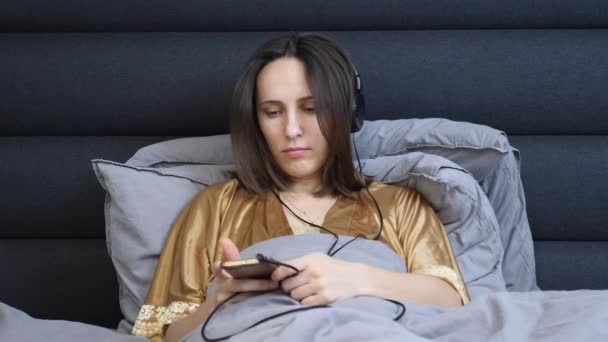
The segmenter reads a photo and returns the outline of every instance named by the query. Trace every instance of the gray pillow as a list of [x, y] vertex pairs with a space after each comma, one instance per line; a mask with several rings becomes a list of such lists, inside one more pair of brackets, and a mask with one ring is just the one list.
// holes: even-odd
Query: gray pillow
[[480, 184], [487, 196], [495, 212], [500, 228], [500, 234], [504, 252], [503, 273], [508, 291], [539, 291], [536, 281], [535, 258], [533, 241], [527, 215], [525, 194], [520, 174], [521, 163], [519, 150], [509, 146], [509, 152], [497, 161], [495, 168]]
[[207, 165], [175, 165], [164, 168], [141, 168], [96, 158], [91, 164], [101, 185], [106, 191], [104, 210], [105, 216], [107, 248], [117, 274], [119, 289], [119, 299], [121, 310], [125, 318], [119, 323], [118, 332], [130, 333], [134, 322], [144, 301], [168, 232], [179, 213], [197, 193], [208, 185], [229, 179], [222, 171], [227, 166]]
[[[178, 214], [197, 193], [209, 185], [230, 179], [224, 171], [233, 165], [210, 165], [191, 163], [168, 163], [152, 168], [138, 167], [95, 158], [92, 163], [96, 176], [106, 192], [105, 212], [107, 247], [118, 276], [120, 304], [124, 317], [118, 328], [119, 332], [129, 333], [145, 298], [165, 240]], [[446, 228], [464, 277], [473, 298], [485, 292], [504, 290], [504, 281], [501, 275], [502, 248], [497, 233], [497, 228], [491, 207], [486, 205], [487, 199], [480, 195], [479, 187], [468, 172], [443, 158], [414, 152], [403, 156], [381, 157], [371, 160], [363, 160], [365, 173], [374, 174], [379, 181], [393, 182], [419, 190], [435, 209]]]
[[233, 163], [230, 136], [226, 134], [221, 135], [175, 139], [161, 142], [146, 146], [138, 150], [126, 163], [130, 165], [146, 167], [157, 166], [164, 163], [169, 164], [173, 164], [197, 162], [209, 164], [224, 165]]
[[462, 122], [439, 118], [429, 118], [425, 119], [409, 119], [387, 120], [365, 121], [361, 130], [355, 134], [354, 139], [360, 158], [365, 159], [391, 155], [398, 155], [416, 151], [442, 156], [463, 167], [471, 173], [478, 182], [486, 178], [493, 170], [497, 161], [508, 152], [509, 144], [504, 133], [491, 127], [467, 122]]
[[533, 242], [525, 205], [525, 196], [520, 174], [520, 156], [519, 151], [510, 146], [505, 133], [490, 127], [466, 122], [460, 122], [443, 119], [406, 119], [402, 120], [388, 120], [366, 121], [362, 129], [355, 137], [360, 158], [373, 158], [378, 156], [395, 155], [416, 151], [442, 156], [467, 169], [480, 184], [493, 208], [500, 227], [499, 231], [504, 252], [503, 261], [503, 274], [508, 291], [537, 291], [534, 251]]
[[442, 157], [418, 152], [414, 152], [403, 155], [387, 156], [362, 161], [362, 167], [365, 173], [385, 183], [395, 184], [415, 189], [429, 202], [444, 225], [463, 277], [472, 299], [491, 292], [506, 291], [505, 281], [502, 273], [503, 253], [498, 224], [493, 209], [484, 192], [469, 172], [460, 166]]
[[[398, 155], [416, 151], [442, 156], [468, 170], [480, 184], [486, 193], [498, 219], [501, 241], [504, 250], [503, 261], [503, 274], [509, 291], [532, 291], [539, 290], [536, 284], [536, 275], [533, 243], [525, 206], [525, 197], [520, 176], [518, 151], [511, 147], [505, 133], [488, 126], [439, 118], [408, 119], [365, 121], [361, 131], [354, 134], [354, 141], [361, 159], [375, 158], [381, 156]], [[196, 162], [216, 164], [226, 164], [233, 163], [229, 135], [177, 139], [143, 147], [126, 163], [138, 166], [151, 166], [174, 162]]]

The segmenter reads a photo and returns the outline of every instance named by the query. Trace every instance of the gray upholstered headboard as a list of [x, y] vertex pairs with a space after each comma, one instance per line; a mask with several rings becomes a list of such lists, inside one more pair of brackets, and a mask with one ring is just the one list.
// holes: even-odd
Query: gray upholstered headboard
[[608, 3], [591, 0], [571, 1], [333, 1], [145, 1], [112, 2], [30, 1], [2, 5], [0, 12], [0, 212], [0, 300], [36, 317], [74, 320], [115, 327], [120, 317], [115, 275], [106, 250], [104, 238], [103, 192], [90, 168], [90, 160], [96, 158], [124, 161], [141, 146], [174, 137], [227, 133], [227, 110], [231, 91], [242, 64], [257, 45], [281, 31], [321, 31], [339, 40], [350, 52], [363, 80], [369, 120], [378, 119], [442, 117], [488, 125], [506, 131], [513, 146], [521, 150], [522, 175], [536, 251], [538, 280], [542, 289], [608, 288], [608, 118]]

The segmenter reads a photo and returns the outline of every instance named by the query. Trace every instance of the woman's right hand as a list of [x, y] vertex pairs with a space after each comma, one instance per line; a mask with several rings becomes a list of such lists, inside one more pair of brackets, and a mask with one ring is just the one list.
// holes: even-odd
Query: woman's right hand
[[[235, 279], [227, 272], [221, 268], [221, 261], [217, 261], [212, 264], [211, 269], [215, 276], [216, 285], [214, 294], [207, 297], [203, 304], [198, 307], [194, 313], [176, 321], [168, 326], [165, 338], [167, 342], [179, 340], [198, 325], [206, 321], [211, 313], [217, 305], [227, 298], [238, 292], [243, 292], [223, 305], [233, 304], [256, 294], [257, 291], [265, 291], [278, 289], [278, 282], [262, 279]], [[238, 248], [230, 239], [222, 238], [219, 242], [224, 252], [224, 260], [232, 261], [240, 259]]]
[[[278, 289], [278, 282], [266, 279], [235, 279], [225, 270], [221, 266], [222, 261], [215, 261], [212, 266], [212, 272], [214, 273], [216, 282], [215, 293], [212, 299], [214, 306], [220, 303], [227, 298], [237, 292], [243, 292], [229, 301], [224, 305], [234, 304], [257, 294], [256, 292], [267, 291]], [[219, 242], [223, 250], [225, 261], [239, 260], [240, 256], [238, 248], [229, 238], [221, 238]]]

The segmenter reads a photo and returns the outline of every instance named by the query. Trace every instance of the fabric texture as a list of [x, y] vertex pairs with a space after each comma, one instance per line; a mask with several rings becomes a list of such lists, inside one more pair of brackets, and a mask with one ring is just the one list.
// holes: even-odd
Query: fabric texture
[[497, 161], [495, 168], [480, 184], [493, 208], [500, 227], [499, 231], [504, 251], [503, 273], [508, 291], [539, 291], [536, 276], [536, 263], [533, 240], [527, 214], [526, 199], [520, 173], [521, 165], [519, 150], [509, 146], [509, 151]]
[[41, 341], [50, 342], [71, 342], [94, 341], [131, 342], [148, 342], [150, 341], [140, 336], [127, 335], [110, 329], [95, 325], [83, 323], [78, 321], [64, 320], [42, 319], [34, 318], [25, 312], [1, 302], [0, 303], [0, 341], [7, 342], [37, 342]]
[[390, 184], [396, 184], [418, 190], [433, 208], [444, 225], [468, 290], [473, 299], [485, 293], [507, 290], [502, 271], [503, 253], [498, 224], [494, 211], [481, 187], [465, 169], [442, 157], [418, 152], [401, 155], [380, 157], [362, 161], [362, 167], [365, 173]]
[[[531, 13], [527, 16], [516, 15], [512, 6], [481, 3], [463, 9], [449, 2], [433, 3], [429, 7], [434, 9], [419, 16], [409, 11], [416, 2], [375, 3], [349, 2], [336, 6], [332, 1], [301, 1], [299, 7], [268, 7], [269, 12], [281, 12], [268, 18], [264, 12], [250, 18], [278, 24], [284, 29], [299, 27], [311, 28], [309, 19], [323, 14], [331, 5], [351, 12], [351, 16], [327, 17], [321, 28], [333, 27], [331, 34], [352, 53], [364, 83], [368, 119], [392, 119], [416, 116], [443, 116], [474, 122], [483, 122], [517, 135], [608, 135], [608, 119], [604, 114], [608, 105], [604, 81], [608, 75], [608, 52], [604, 47], [607, 34], [602, 30], [569, 30], [575, 27], [564, 20], [563, 12], [576, 13], [586, 26], [594, 16], [599, 28], [606, 28], [606, 6], [590, 0], [587, 7], [560, 0], [561, 4], [542, 9], [533, 3], [529, 4]], [[5, 82], [0, 83], [3, 105], [2, 135], [9, 136], [55, 135], [78, 136], [90, 135], [169, 136], [207, 135], [226, 133], [230, 99], [238, 69], [256, 47], [279, 33], [271, 29], [259, 31], [247, 24], [225, 33], [225, 21], [240, 23], [251, 16], [236, 15], [233, 3], [223, 2], [231, 18], [219, 17], [221, 29], [208, 32], [178, 28], [176, 32], [160, 32], [150, 27], [116, 25], [124, 34], [117, 35], [105, 25], [81, 30], [92, 34], [76, 34], [66, 39], [63, 28], [33, 35], [29, 40], [22, 39], [21, 30], [38, 32], [42, 26], [4, 30], [4, 47], [14, 54], [0, 54], [0, 63], [5, 71]], [[3, 10], [1, 25], [8, 20], [40, 20], [48, 17], [26, 15], [29, 7], [58, 15], [58, 23], [66, 23], [77, 18], [91, 24], [92, 16], [70, 6], [64, 16], [46, 8], [47, 4], [37, 1], [23, 3], [23, 11], [14, 16]], [[472, 15], [482, 17], [488, 26], [496, 28], [494, 18], [505, 16], [527, 28], [569, 28], [541, 30], [484, 30], [470, 21]], [[369, 13], [361, 6], [371, 6], [378, 19], [359, 31], [345, 31], [334, 22], [345, 18], [354, 24], [367, 21]], [[173, 20], [194, 20], [190, 13], [204, 17], [200, 24], [207, 23], [216, 12], [187, 11], [183, 9], [178, 13], [162, 9]], [[100, 5], [94, 16], [104, 12], [113, 23], [136, 18], [123, 15], [129, 7], [115, 7], [115, 15]], [[423, 30], [397, 30], [383, 18], [395, 11], [399, 22], [424, 26]], [[141, 17], [154, 22], [164, 30], [169, 19], [147, 14], [147, 5]], [[436, 18], [445, 24], [438, 30], [430, 29], [423, 18]], [[446, 14], [461, 13], [456, 24], [468, 29], [455, 29], [455, 22], [444, 22]], [[53, 68], [44, 68], [49, 59], [40, 49], [55, 51]], [[291, 22], [282, 12], [288, 9], [296, 15], [298, 22]], [[15, 86], [26, 79], [30, 92]], [[539, 20], [539, 10], [544, 11], [546, 20]], [[100, 90], [108, 91], [104, 99], [100, 98]], [[103, 61], [111, 61], [112, 73]], [[195, 2], [203, 8], [218, 8]], [[407, 10], [395, 10], [401, 4]], [[240, 13], [250, 13], [239, 6]], [[193, 94], [207, 94], [195, 99]], [[62, 49], [52, 49], [60, 43]]]
[[[205, 300], [208, 286], [212, 279], [211, 264], [217, 260], [221, 260], [222, 251], [218, 244], [220, 237], [229, 237], [242, 250], [258, 242], [293, 234], [281, 204], [271, 192], [258, 195], [248, 193], [235, 179], [211, 186], [200, 192], [182, 212], [173, 226], [161, 255], [146, 301], [134, 326], [133, 333], [160, 341], [164, 326], [190, 313]], [[433, 275], [443, 279], [458, 291], [465, 305], [470, 300], [444, 228], [433, 209], [414, 189], [374, 182], [368, 187], [383, 211], [384, 222], [383, 233], [379, 240], [387, 245], [405, 261], [409, 272]], [[380, 222], [371, 198], [364, 191], [352, 193], [356, 198], [339, 198], [329, 210], [322, 225], [339, 235], [350, 236], [364, 235], [368, 238], [374, 237], [380, 229]]]
[[[278, 291], [262, 294], [223, 308], [210, 321], [204, 333], [211, 338], [235, 334], [229, 341], [416, 341], [422, 342], [475, 341], [536, 341], [595, 341], [608, 339], [608, 326], [604, 323], [608, 317], [608, 291], [562, 291], [504, 292], [487, 293], [476, 298], [469, 304], [456, 309], [405, 301], [400, 301], [406, 308], [405, 314], [397, 321], [392, 320], [400, 311], [396, 306], [379, 298], [361, 297], [333, 304], [328, 307], [281, 316], [251, 329], [245, 329], [262, 319], [293, 309], [302, 308], [301, 304]], [[245, 258], [261, 253], [287, 259], [322, 250], [334, 240], [325, 234], [304, 234], [302, 235], [281, 237], [256, 244], [241, 252]], [[401, 258], [388, 247], [376, 241], [359, 240], [340, 251], [335, 257], [354, 262], [365, 261], [375, 266], [395, 271], [404, 271], [406, 266]], [[184, 341], [191, 342], [205, 341], [201, 335], [202, 322], [184, 337]], [[347, 242], [349, 237], [341, 237], [339, 244]], [[213, 282], [208, 291], [215, 291]]]
[[[172, 225], [182, 208], [206, 185], [227, 180], [227, 176], [222, 172], [231, 165], [167, 164], [153, 168], [138, 167], [100, 160], [94, 160], [93, 165], [100, 182], [107, 192], [105, 209], [109, 252], [116, 269], [120, 286], [120, 303], [125, 319], [120, 322], [119, 331], [130, 332], [147, 293], [162, 247]], [[403, 156], [390, 156], [367, 161], [364, 169], [374, 173], [383, 181], [401, 182], [417, 190], [430, 203], [447, 230], [449, 240], [472, 298], [483, 293], [505, 290], [500, 267], [502, 251], [498, 236], [496, 222], [491, 208], [485, 206], [477, 184], [467, 171], [441, 157], [417, 152]]]
[[91, 162], [100, 183], [106, 191], [104, 208], [106, 227], [106, 238], [107, 248], [118, 277], [120, 307], [124, 317], [117, 330], [128, 334], [143, 303], [152, 279], [160, 253], [169, 230], [179, 213], [196, 194], [208, 185], [227, 180], [222, 171], [223, 167], [212, 165], [195, 165], [175, 166], [164, 168], [139, 168], [109, 161], [97, 159]]
[[[450, 309], [404, 301], [407, 310], [403, 318], [396, 322], [390, 320], [399, 310], [395, 305], [378, 298], [362, 297], [336, 304], [331, 307], [285, 315], [267, 323], [241, 333], [249, 324], [278, 313], [297, 308], [299, 304], [284, 295], [270, 293], [251, 298], [220, 310], [207, 327], [205, 334], [211, 338], [235, 334], [229, 341], [389, 341], [452, 342], [456, 341], [563, 342], [575, 342], [608, 341], [608, 327], [605, 323], [608, 319], [608, 291], [579, 290], [575, 291], [510, 292], [492, 293], [481, 297], [462, 308]], [[60, 320], [36, 319], [13, 307], [0, 303], [0, 341], [39, 342], [70, 342], [93, 341], [144, 342], [149, 340], [140, 336], [126, 335], [94, 325]], [[338, 253], [337, 256], [348, 260], [364, 260], [390, 268], [404, 262], [386, 246], [365, 244], [366, 249], [357, 248], [358, 240], [353, 249], [344, 248], [349, 255]], [[297, 246], [297, 250], [285, 251], [282, 255], [296, 255], [310, 249], [308, 239], [319, 245], [318, 237], [327, 238], [321, 235], [308, 234], [289, 238], [305, 242], [296, 244], [291, 241], [275, 241], [291, 247]], [[201, 334], [202, 323], [184, 336], [182, 342], [204, 342]], [[330, 243], [328, 238], [321, 243]]]
[[469, 171], [480, 184], [494, 210], [498, 221], [501, 241], [503, 248], [503, 274], [508, 291], [535, 291], [539, 289], [536, 283], [536, 272], [533, 241], [526, 211], [526, 201], [520, 173], [521, 165], [519, 151], [511, 147], [505, 133], [488, 126], [437, 118], [431, 119], [411, 119], [366, 121], [361, 131], [355, 135], [355, 142], [360, 142], [360, 158], [372, 158], [418, 151], [445, 157]]
[[508, 152], [509, 144], [503, 132], [487, 126], [467, 122], [455, 121], [441, 118], [419, 119], [382, 120], [365, 121], [361, 130], [354, 135], [354, 139], [360, 158], [371, 159], [382, 156], [398, 155], [417, 151], [441, 156], [454, 162], [469, 171], [478, 182], [486, 178], [493, 170], [497, 161]]
[[[447, 342], [457, 341], [562, 342], [608, 341], [608, 308], [605, 304], [608, 300], [608, 291], [577, 290], [573, 291], [509, 292], [492, 293], [481, 297], [462, 308], [450, 309], [404, 301], [407, 310], [403, 318], [396, 322], [389, 319], [396, 316], [399, 308], [378, 298], [361, 297], [325, 308], [286, 315], [241, 333], [250, 324], [274, 314], [297, 308], [299, 304], [284, 295], [270, 293], [251, 298], [220, 310], [207, 327], [206, 335], [211, 338], [232, 334], [237, 334], [229, 341], [396, 341]], [[95, 325], [63, 320], [36, 319], [16, 308], [0, 303], [0, 341], [39, 342], [70, 342], [93, 341], [144, 342], [149, 340], [140, 336], [126, 335]], [[372, 241], [356, 241], [352, 246], [338, 253], [336, 257], [354, 261], [363, 260], [390, 269], [398, 267], [404, 262], [387, 247]], [[318, 234], [285, 237], [302, 242], [274, 240], [268, 242], [298, 247], [290, 252], [283, 252], [284, 257], [310, 251], [312, 243], [319, 248], [334, 238]], [[204, 342], [201, 334], [202, 323], [184, 336], [182, 342]], [[252, 255], [256, 247], [261, 251], [281, 254], [277, 249], [271, 251], [264, 243], [247, 250], [247, 255]]]
[[[259, 3], [245, 2], [237, 7], [232, 3], [219, 5], [213, 0], [186, 2], [171, 11], [161, 3], [151, 2], [141, 10], [141, 15], [124, 17], [124, 13], [132, 9], [126, 4], [93, 3], [85, 8], [75, 8], [61, 3], [54, 6], [42, 0], [33, 0], [26, 3], [16, 2], [7, 4], [0, 14], [0, 27], [7, 32], [23, 31], [138, 32], [161, 32], [165, 31], [184, 32], [238, 32], [239, 37], [248, 38], [247, 34], [251, 32], [277, 32], [303, 28], [309, 31], [333, 30], [358, 32], [372, 29], [377, 30], [413, 31], [420, 30], [442, 30], [459, 31], [474, 28], [480, 30], [529, 29], [545, 27], [555, 30], [562, 28], [578, 29], [605, 28], [607, 19], [605, 3], [588, 0], [582, 0], [575, 3], [565, 0], [554, 0], [550, 9], [544, 6], [539, 7], [530, 2], [522, 2], [515, 6], [502, 3], [471, 2], [464, 7], [450, 1], [436, 2], [401, 1], [389, 4], [370, 2], [356, 2], [341, 0], [327, 2], [296, 0], [290, 1], [289, 7], [270, 6], [254, 16], [239, 14], [256, 13], [260, 10]], [[33, 7], [46, 14], [42, 17], [26, 16]], [[397, 66], [390, 68], [380, 63], [378, 71], [408, 70]], [[206, 76], [216, 83], [222, 79], [214, 74]], [[311, 7], [324, 9], [320, 11], [309, 12]], [[215, 51], [221, 46], [214, 46], [210, 51]], [[177, 66], [170, 70], [181, 70]], [[274, 5], [279, 3], [271, 2], [267, 5]], [[386, 47], [380, 44], [376, 49]]]

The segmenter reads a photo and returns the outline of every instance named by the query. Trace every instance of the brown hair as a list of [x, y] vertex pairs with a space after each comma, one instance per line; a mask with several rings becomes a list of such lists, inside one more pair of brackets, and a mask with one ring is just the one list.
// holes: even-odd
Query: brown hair
[[[320, 129], [328, 144], [328, 159], [322, 170], [321, 189], [313, 195], [317, 196], [342, 194], [350, 197], [352, 191], [360, 190], [363, 185], [353, 166], [352, 159], [350, 131], [354, 98], [354, 73], [351, 60], [347, 52], [334, 41], [328, 37], [317, 34], [303, 34], [295, 32], [269, 40], [257, 49], [244, 66], [234, 89], [230, 111], [230, 130], [233, 154], [236, 168], [231, 174], [236, 177], [247, 190], [258, 193], [277, 188], [284, 191], [289, 181], [289, 177], [275, 162], [259, 126], [257, 118], [256, 85], [258, 75], [265, 66], [278, 58], [295, 57], [304, 63], [315, 106]], [[371, 178], [366, 177], [366, 183], [371, 182]]]

